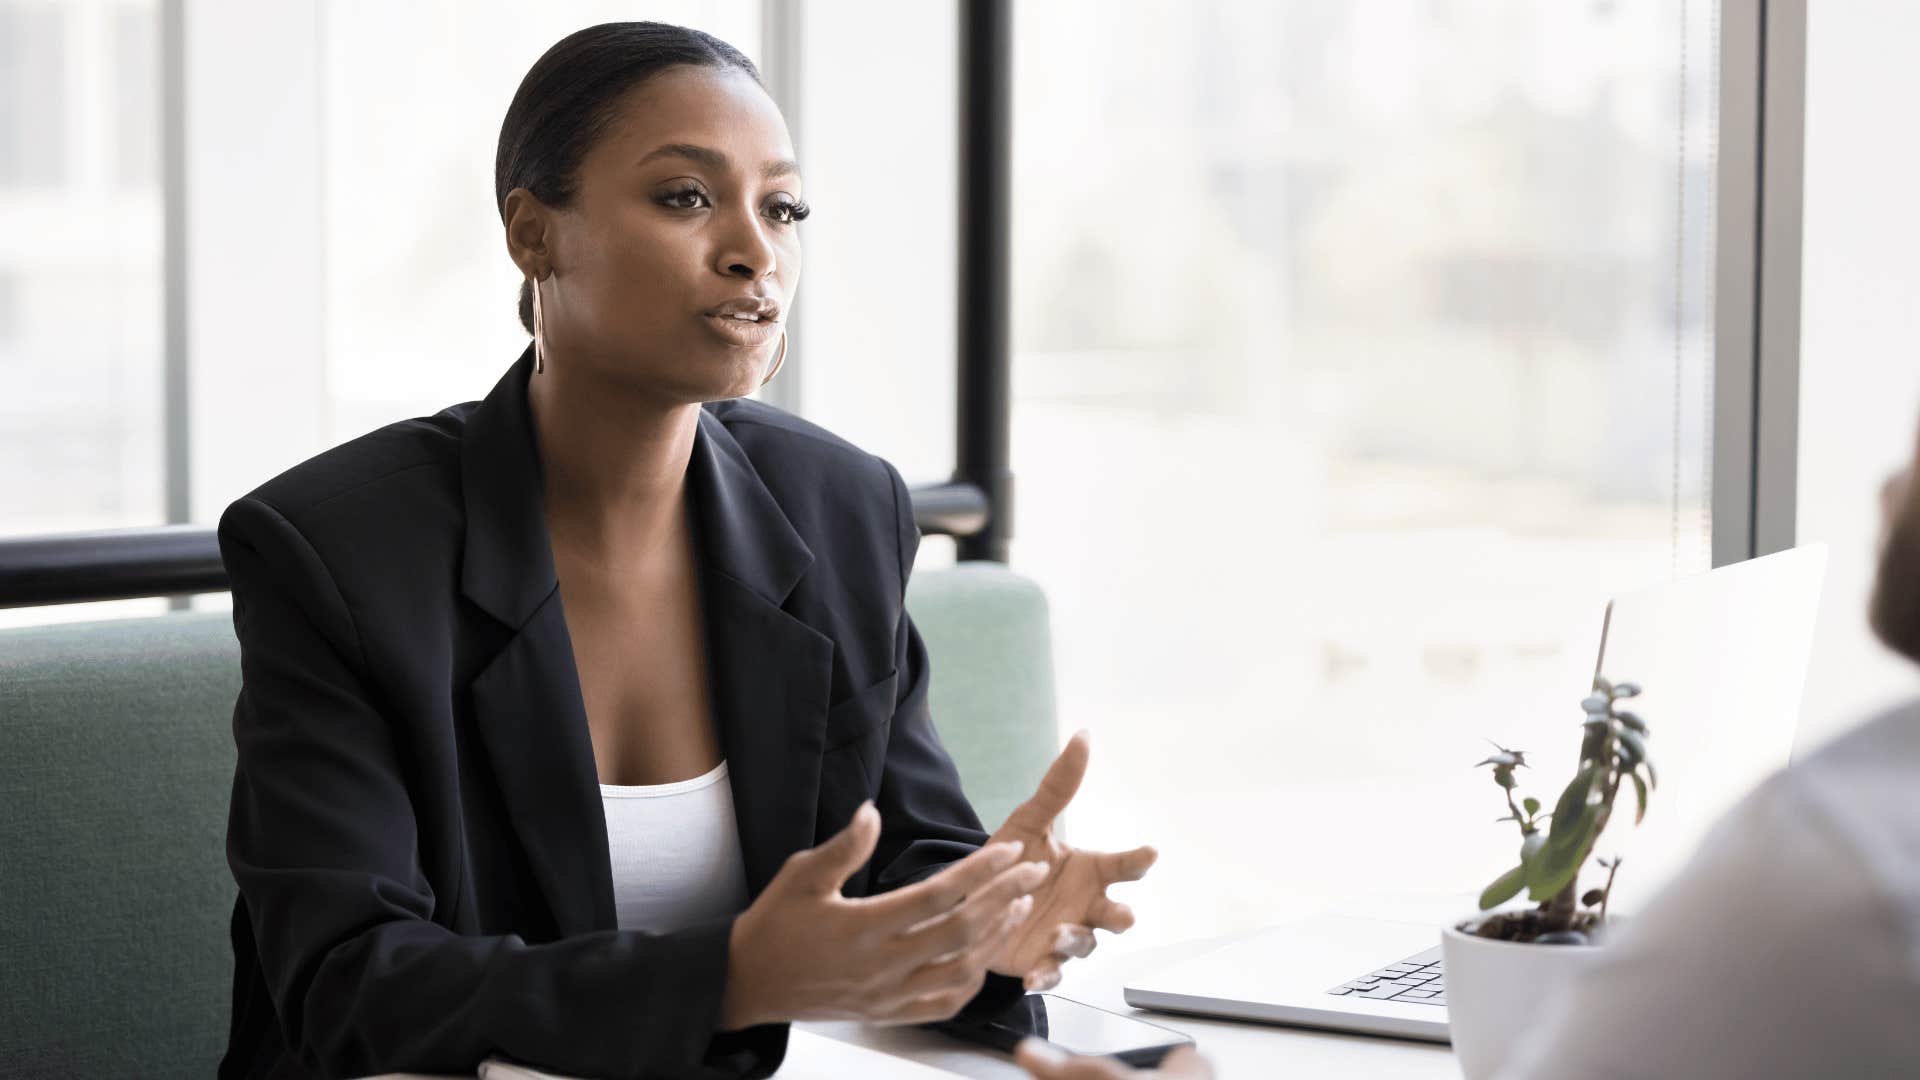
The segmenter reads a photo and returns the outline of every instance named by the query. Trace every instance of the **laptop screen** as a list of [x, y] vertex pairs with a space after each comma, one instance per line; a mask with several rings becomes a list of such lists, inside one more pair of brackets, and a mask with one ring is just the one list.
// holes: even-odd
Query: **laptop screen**
[[1620, 595], [1610, 603], [1600, 652], [1599, 673], [1611, 680], [1638, 682], [1644, 693], [1626, 705], [1650, 726], [1649, 752], [1658, 777], [1643, 824], [1634, 826], [1634, 795], [1629, 784], [1617, 795], [1614, 813], [1594, 852], [1599, 856], [1623, 855], [1618, 902], [1630, 911], [1678, 869], [1715, 822], [1759, 780], [1788, 763], [1799, 718], [1826, 561], [1825, 545], [1811, 544]]

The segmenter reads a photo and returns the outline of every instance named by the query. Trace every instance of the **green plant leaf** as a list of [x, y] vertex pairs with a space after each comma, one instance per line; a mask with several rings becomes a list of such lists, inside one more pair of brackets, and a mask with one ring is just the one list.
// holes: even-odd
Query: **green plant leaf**
[[1643, 719], [1633, 712], [1623, 710], [1614, 714], [1623, 726], [1643, 736], [1648, 735], [1648, 729]]
[[1564, 790], [1555, 806], [1551, 837], [1556, 841], [1562, 838], [1567, 830], [1573, 828], [1584, 814], [1588, 799], [1599, 772], [1598, 765], [1591, 765], [1578, 773]]
[[1646, 809], [1648, 794], [1647, 785], [1637, 771], [1628, 775], [1634, 784], [1637, 800], [1637, 808], [1635, 822], [1636, 826], [1643, 820]]
[[1652, 762], [1649, 760], [1643, 760], [1638, 767], [1646, 769], [1648, 783], [1650, 788], [1657, 790], [1657, 774]]
[[1596, 675], [1593, 684], [1593, 689], [1602, 694], [1612, 695], [1613, 690], [1613, 684], [1605, 677]]
[[1526, 872], [1524, 866], [1516, 866], [1492, 882], [1482, 893], [1479, 899], [1480, 910], [1487, 910], [1502, 904], [1519, 893], [1526, 883]]
[[1642, 735], [1631, 730], [1623, 729], [1616, 734], [1623, 746], [1629, 750], [1636, 762], [1645, 761], [1649, 758], [1646, 745]]
[[1531, 900], [1542, 901], [1550, 899], [1574, 878], [1593, 840], [1602, 825], [1600, 805], [1582, 804], [1571, 817], [1556, 820], [1554, 833], [1536, 857], [1526, 864]]
[[1526, 866], [1529, 898], [1535, 901], [1549, 901], [1576, 877], [1591, 838], [1583, 834], [1576, 842], [1561, 844], [1550, 842], [1532, 862]]
[[1525, 812], [1529, 815], [1535, 815], [1539, 812], [1541, 804], [1537, 798], [1531, 797], [1527, 797], [1522, 800], [1522, 806]]
[[1642, 689], [1637, 683], [1629, 682], [1621, 682], [1611, 690], [1611, 696], [1619, 698], [1629, 698], [1641, 695]]
[[1619, 751], [1620, 761], [1628, 770], [1646, 760], [1648, 756], [1642, 753], [1643, 746], [1637, 742], [1626, 742], [1626, 737], [1634, 733], [1623, 729], [1620, 733]]

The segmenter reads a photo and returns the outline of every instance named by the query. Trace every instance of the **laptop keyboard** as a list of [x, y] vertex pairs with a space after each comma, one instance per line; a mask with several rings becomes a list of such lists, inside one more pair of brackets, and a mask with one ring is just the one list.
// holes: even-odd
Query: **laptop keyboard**
[[1437, 946], [1326, 991], [1329, 995], [1443, 1006], [1446, 1002], [1441, 948]]

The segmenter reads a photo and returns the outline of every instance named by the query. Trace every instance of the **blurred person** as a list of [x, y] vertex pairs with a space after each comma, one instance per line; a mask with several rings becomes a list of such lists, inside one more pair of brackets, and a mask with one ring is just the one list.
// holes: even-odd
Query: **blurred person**
[[[1875, 717], [1761, 782], [1718, 822], [1680, 873], [1619, 929], [1593, 962], [1554, 1001], [1499, 1074], [1500, 1080], [1687, 1077], [1691, 1080], [1920, 1076], [1920, 852], [1920, 700]], [[1869, 621], [1877, 637], [1901, 656], [1920, 662], [1920, 439], [1917, 434], [1913, 460], [1881, 488], [1882, 530]], [[1028, 1039], [1016, 1057], [1031, 1075], [1046, 1080], [1114, 1080], [1154, 1076], [1209, 1080], [1205, 1060], [1182, 1061], [1173, 1073], [1132, 1072], [1112, 1059], [1073, 1057]]]
[[[1503, 1080], [1555, 1076], [1742, 1078], [1920, 1076], [1920, 873], [1920, 702], [1909, 702], [1869, 720], [1760, 783], [1716, 825], [1675, 880], [1655, 894], [1553, 1006], [1501, 1074]], [[1920, 493], [1911, 482], [1920, 460], [1920, 439], [1912, 461], [1882, 487], [1880, 552], [1868, 619], [1877, 637], [1901, 656], [1920, 664]]]
[[222, 1079], [472, 1071], [494, 1054], [558, 1072], [610, 1076], [768, 1076], [782, 1061], [791, 1020], [833, 1017], [906, 1024], [947, 1018], [978, 996], [1052, 987], [1062, 964], [1133, 921], [1105, 887], [1146, 873], [1154, 851], [1079, 851], [1052, 836], [1088, 765], [1087, 737], [1073, 737], [1030, 798], [990, 837], [969, 804], [928, 712], [929, 658], [903, 600], [919, 541], [908, 490], [891, 463], [747, 395], [778, 372], [801, 262], [802, 187], [786, 124], [748, 58], [712, 35], [656, 22], [596, 25], [562, 39], [531, 67], [508, 108], [497, 145], [495, 191], [509, 255], [524, 275], [518, 317], [533, 339], [486, 398], [377, 429], [287, 470], [226, 507], [218, 531], [243, 663], [226, 855], [240, 891], [231, 917], [235, 999]]

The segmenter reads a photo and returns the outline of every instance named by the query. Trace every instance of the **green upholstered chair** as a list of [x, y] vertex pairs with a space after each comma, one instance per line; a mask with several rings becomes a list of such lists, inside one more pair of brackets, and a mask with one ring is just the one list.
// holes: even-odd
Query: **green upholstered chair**
[[233, 774], [232, 709], [240, 684], [238, 649], [228, 612], [210, 612], [0, 630], [0, 803], [6, 815], [0, 853], [0, 1076], [144, 1077], [211, 1076], [226, 1043], [232, 972], [226, 926], [236, 890], [223, 858], [226, 814]]
[[917, 573], [910, 578], [906, 604], [931, 657], [930, 710], [942, 740], [961, 772], [963, 788], [988, 830], [994, 829], [1031, 793], [1058, 750], [1048, 611], [1045, 596], [1034, 582], [998, 563], [981, 561]]
[[[0, 630], [0, 970], [0, 1077], [207, 1077], [225, 1048], [233, 961], [226, 933], [235, 891], [223, 854], [233, 761], [230, 723], [241, 676], [230, 614], [224, 611]], [[997, 563], [967, 563], [914, 576], [908, 604], [932, 655], [931, 709], [983, 820], [992, 827], [1031, 789], [1055, 750], [1050, 650], [1044, 598], [1032, 583]]]

